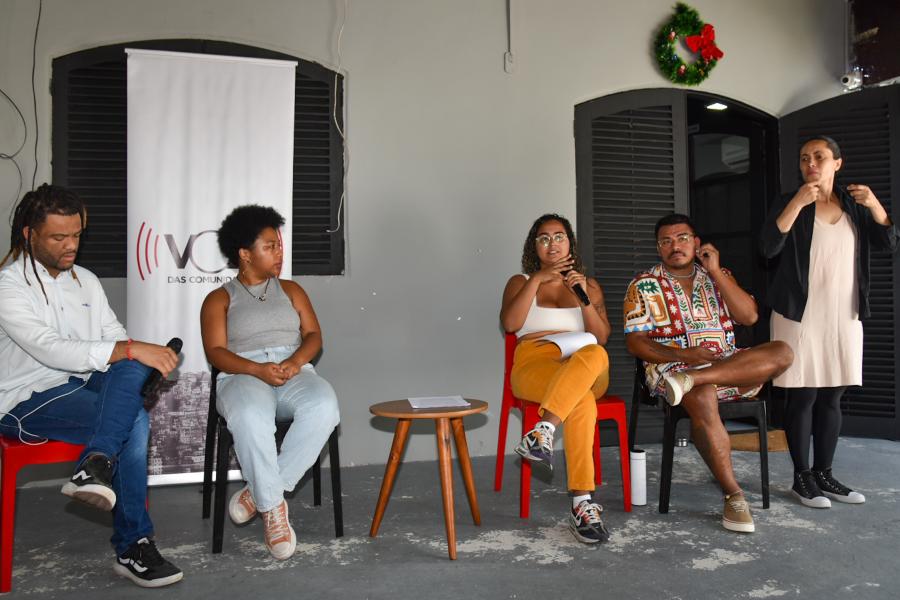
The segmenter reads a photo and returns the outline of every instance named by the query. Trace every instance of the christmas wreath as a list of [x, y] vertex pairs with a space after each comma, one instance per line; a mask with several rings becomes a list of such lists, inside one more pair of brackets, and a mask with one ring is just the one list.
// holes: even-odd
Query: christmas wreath
[[[713, 25], [704, 23], [700, 18], [696, 10], [682, 3], [675, 5], [675, 11], [670, 21], [663, 25], [655, 39], [654, 50], [660, 70], [674, 83], [689, 85], [697, 85], [706, 79], [710, 72], [724, 55], [715, 43], [715, 33]], [[700, 55], [690, 64], [685, 63], [675, 51], [675, 44], [682, 37], [690, 51]]]

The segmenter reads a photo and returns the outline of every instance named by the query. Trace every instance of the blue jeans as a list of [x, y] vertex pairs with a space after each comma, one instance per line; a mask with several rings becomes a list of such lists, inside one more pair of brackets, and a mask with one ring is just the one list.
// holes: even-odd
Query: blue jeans
[[117, 554], [121, 555], [134, 542], [153, 533], [153, 526], [146, 509], [147, 487], [147, 456], [149, 436], [149, 420], [139, 391], [152, 369], [136, 361], [124, 360], [115, 363], [105, 372], [95, 372], [86, 380], [73, 376], [66, 383], [46, 391], [32, 394], [31, 398], [16, 405], [0, 422], [0, 433], [8, 437], [19, 438], [19, 425], [9, 414], [21, 419], [22, 439], [33, 444], [44, 438], [85, 445], [85, 449], [79, 460], [79, 465], [89, 453], [101, 453], [111, 458], [114, 466], [112, 485], [117, 497], [113, 512], [114, 533], [111, 539]]
[[[336, 396], [330, 384], [316, 373], [311, 364], [305, 364], [300, 372], [281, 386], [272, 386], [254, 376], [222, 374], [217, 381], [217, 410], [226, 420], [234, 441], [234, 449], [258, 511], [265, 512], [277, 508], [283, 500], [283, 491], [292, 491], [303, 475], [315, 461], [339, 420], [339, 411]], [[243, 357], [256, 362], [280, 362], [295, 352], [296, 346], [285, 346], [238, 353]], [[276, 421], [292, 421], [278, 453], [275, 439]]]

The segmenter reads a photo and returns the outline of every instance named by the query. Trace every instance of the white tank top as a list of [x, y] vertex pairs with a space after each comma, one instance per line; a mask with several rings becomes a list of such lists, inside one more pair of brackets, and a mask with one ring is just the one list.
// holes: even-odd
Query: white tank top
[[577, 307], [569, 308], [551, 308], [538, 306], [536, 296], [530, 308], [523, 326], [516, 333], [517, 339], [529, 333], [545, 331], [584, 331], [584, 323], [581, 308]]

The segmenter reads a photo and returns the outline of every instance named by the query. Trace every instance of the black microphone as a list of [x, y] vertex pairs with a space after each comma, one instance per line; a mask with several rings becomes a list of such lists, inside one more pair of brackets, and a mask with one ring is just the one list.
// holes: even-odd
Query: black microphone
[[[162, 374], [159, 370], [154, 369], [146, 380], [141, 389], [141, 396], [146, 397], [155, 390], [162, 378]], [[165, 345], [174, 351], [176, 355], [180, 353], [184, 342], [178, 337], [174, 337]]]
[[[589, 298], [587, 294], [580, 284], [575, 284], [572, 289], [575, 294], [579, 299], [585, 306], [589, 306], [591, 304]], [[565, 277], [572, 271], [570, 270], [562, 273], [561, 274]]]

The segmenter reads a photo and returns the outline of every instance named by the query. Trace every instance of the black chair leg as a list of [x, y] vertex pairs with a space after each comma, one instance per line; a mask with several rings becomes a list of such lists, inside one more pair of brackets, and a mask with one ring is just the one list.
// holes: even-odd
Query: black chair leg
[[212, 500], [212, 476], [214, 465], [214, 459], [216, 448], [216, 432], [218, 416], [214, 409], [215, 403], [215, 380], [216, 374], [212, 373], [212, 390], [210, 398], [211, 408], [209, 412], [205, 440], [204, 473], [202, 489], [202, 519], [209, 519]]
[[321, 452], [310, 469], [312, 469], [313, 486], [314, 506], [321, 506]]
[[667, 407], [665, 413], [661, 469], [659, 485], [660, 487], [660, 494], [658, 511], [663, 514], [668, 514], [671, 489], [674, 456], [675, 434], [678, 417], [674, 415], [672, 410]]
[[629, 434], [629, 451], [633, 451], [636, 443], [636, 434], [639, 410], [640, 400], [636, 397], [632, 397], [632, 404], [630, 412], [630, 418], [628, 436]]
[[338, 440], [338, 429], [336, 427], [331, 434], [329, 441], [329, 454], [332, 488], [332, 496], [335, 524], [335, 536], [339, 538], [343, 536], [342, 490], [341, 489], [340, 462]]
[[768, 461], [768, 452], [767, 443], [768, 439], [767, 430], [767, 414], [765, 402], [760, 402], [757, 414], [757, 420], [759, 431], [759, 445], [761, 480], [761, 488], [763, 500], [763, 508], [767, 510], [770, 506], [769, 476]]
[[225, 425], [220, 423], [218, 427], [218, 436], [216, 468], [215, 495], [213, 523], [213, 553], [221, 553], [223, 545], [225, 512], [228, 478], [229, 454], [233, 441], [230, 433]]

